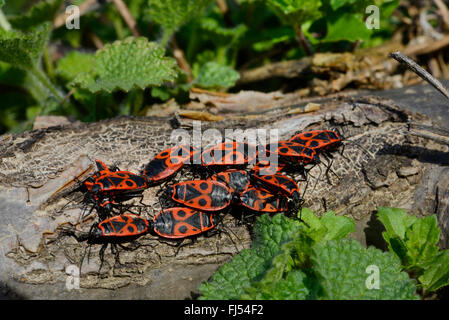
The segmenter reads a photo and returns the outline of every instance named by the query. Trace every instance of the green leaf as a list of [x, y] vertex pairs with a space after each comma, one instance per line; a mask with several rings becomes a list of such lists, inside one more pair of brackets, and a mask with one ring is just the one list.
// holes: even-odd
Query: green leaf
[[378, 209], [378, 218], [382, 223], [385, 226], [386, 230], [383, 234], [384, 238], [388, 242], [389, 238], [396, 236], [404, 240], [406, 231], [414, 222], [416, 222], [417, 218], [413, 216], [409, 216], [403, 209], [382, 207]]
[[84, 72], [78, 75], [73, 82], [74, 85], [87, 89], [94, 93], [101, 91], [111, 92], [120, 89], [127, 92], [134, 88], [139, 88], [144, 89], [149, 86], [158, 86], [165, 82], [173, 82], [177, 75], [176, 61], [173, 58], [165, 57], [165, 50], [156, 43], [150, 42], [144, 37], [136, 38], [130, 37], [124, 40], [105, 45], [105, 47], [97, 52], [94, 59], [94, 68], [89, 72]]
[[[313, 252], [311, 258], [314, 269], [323, 289], [324, 299], [350, 300], [359, 299], [381, 299], [385, 300], [392, 299], [398, 300], [409, 299], [418, 299], [414, 282], [409, 278], [408, 274], [402, 271], [400, 262], [391, 252], [383, 252], [373, 247], [365, 248], [355, 240], [333, 240], [326, 242], [320, 242], [313, 248]], [[378, 286], [369, 286], [376, 275], [369, 269], [372, 268], [378, 271]]]
[[347, 4], [352, 4], [358, 0], [330, 0], [330, 3], [333, 9], [336, 10], [341, 7]]
[[305, 300], [309, 294], [309, 290], [305, 284], [306, 276], [303, 272], [296, 270], [288, 273], [285, 279], [281, 279], [275, 282], [262, 282], [252, 287], [246, 288], [246, 294], [242, 295], [241, 299], [256, 300]]
[[0, 0], [0, 8], [2, 8], [4, 6], [5, 2], [4, 0]]
[[434, 257], [438, 253], [439, 249], [437, 245], [439, 241], [440, 233], [436, 216], [432, 215], [424, 218], [418, 219], [410, 228], [406, 230], [405, 243], [407, 250], [407, 257], [408, 267], [411, 268], [415, 266], [419, 266]]
[[270, 265], [270, 261], [280, 250], [283, 243], [288, 242], [291, 235], [299, 228], [303, 228], [299, 221], [286, 218], [284, 215], [279, 214], [272, 217], [264, 216], [257, 219], [254, 226], [255, 238], [251, 249], [245, 249], [235, 256], [231, 262], [225, 264], [216, 271], [210, 282], [202, 283], [199, 288], [201, 294], [200, 299], [238, 299], [245, 293], [244, 288], [250, 287], [251, 282], [263, 276]]
[[307, 21], [317, 19], [323, 15], [319, 9], [322, 5], [321, 0], [268, 0], [266, 2], [268, 7], [273, 10], [273, 11], [281, 20], [286, 22], [296, 28], [296, 27], [300, 26]]
[[58, 61], [56, 72], [57, 75], [66, 81], [71, 81], [75, 79], [78, 74], [83, 73], [88, 73], [93, 69], [95, 56], [89, 53], [83, 53], [76, 51], [72, 51], [64, 57], [59, 60]]
[[14, 28], [22, 30], [27, 30], [32, 27], [39, 25], [45, 22], [52, 22], [56, 15], [64, 0], [46, 0], [40, 2], [35, 5], [26, 13], [21, 15], [8, 17], [9, 21]]
[[210, 4], [213, 0], [167, 0], [163, 1], [157, 0], [148, 0], [148, 12], [154, 22], [162, 26], [164, 30], [164, 36], [161, 42], [163, 46], [167, 43], [172, 34], [184, 24], [193, 18], [201, 14], [204, 8]]
[[449, 285], [449, 250], [445, 250], [440, 252], [424, 265], [425, 271], [418, 279], [426, 290], [431, 291], [435, 291], [442, 287]]
[[236, 82], [240, 77], [240, 74], [232, 68], [228, 66], [221, 65], [215, 62], [209, 62], [204, 64], [200, 70], [198, 77], [194, 80], [194, 85], [204, 88], [228, 88], [234, 86]]
[[351, 218], [343, 216], [336, 216], [333, 211], [329, 211], [322, 215], [321, 221], [328, 231], [324, 239], [325, 240], [337, 240], [346, 238], [350, 233], [354, 232], [355, 228], [355, 222]]
[[323, 214], [320, 220], [310, 209], [304, 208], [303, 207], [301, 215], [302, 219], [311, 227], [308, 231], [309, 234], [315, 241], [344, 239], [351, 233], [355, 231], [355, 225], [354, 221], [350, 218], [342, 216], [336, 216], [333, 211], [329, 211]]
[[381, 207], [378, 211], [378, 219], [382, 222], [386, 229], [382, 234], [388, 245], [390, 251], [394, 252], [402, 261], [405, 266], [410, 269], [417, 268], [418, 273], [422, 268], [421, 264], [432, 258], [438, 251], [438, 244], [440, 232], [437, 221], [435, 216], [431, 216], [419, 219], [416, 217], [409, 215], [402, 209], [388, 208]]
[[259, 37], [252, 46], [255, 51], [264, 51], [269, 50], [279, 43], [287, 42], [295, 39], [295, 34], [291, 27], [285, 26], [281, 26], [281, 27], [270, 29], [265, 30], [263, 33], [258, 35]]
[[326, 37], [321, 41], [326, 42], [332, 42], [344, 40], [350, 41], [354, 41], [367, 39], [372, 35], [373, 31], [367, 28], [363, 19], [364, 15], [363, 13], [347, 12], [344, 8], [337, 11], [333, 14], [328, 16], [326, 20], [327, 24], [327, 29], [328, 31]]
[[24, 33], [12, 30], [8, 31], [4, 31], [0, 30], [0, 60], [24, 69], [32, 69], [36, 68], [43, 52], [44, 47], [46, 44], [50, 35], [51, 27], [51, 23], [45, 23], [35, 28], [31, 28], [30, 32]]

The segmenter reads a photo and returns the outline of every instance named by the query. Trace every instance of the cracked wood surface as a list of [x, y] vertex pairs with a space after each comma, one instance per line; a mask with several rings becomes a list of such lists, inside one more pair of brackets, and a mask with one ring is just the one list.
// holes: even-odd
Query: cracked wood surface
[[[247, 225], [237, 223], [231, 215], [227, 215], [221, 226], [222, 231], [199, 237], [192, 243], [188, 241], [178, 250], [173, 244], [150, 235], [139, 238], [134, 250], [120, 250], [120, 265], [115, 263], [115, 256], [107, 249], [103, 267], [99, 276], [99, 245], [92, 246], [89, 258], [84, 260], [80, 282], [81, 289], [69, 291], [65, 288], [66, 277], [65, 268], [71, 264], [78, 265], [86, 251], [86, 243], [79, 243], [72, 237], [59, 235], [55, 230], [59, 226], [74, 226], [87, 231], [94, 219], [79, 223], [81, 208], [79, 201], [81, 194], [73, 190], [94, 170], [94, 159], [100, 159], [109, 164], [138, 173], [155, 154], [172, 145], [170, 139], [174, 131], [170, 119], [126, 117], [87, 124], [74, 124], [0, 136], [0, 210], [3, 222], [0, 231], [0, 280], [4, 295], [11, 297], [50, 299], [60, 298], [69, 299], [87, 298], [102, 299], [182, 299], [187, 297], [221, 265], [242, 249], [250, 247], [251, 233]], [[328, 182], [323, 164], [310, 170], [305, 206], [320, 214], [327, 210], [334, 210], [337, 214], [354, 217], [357, 227], [353, 236], [365, 244], [381, 246], [379, 224], [372, 213], [380, 206], [400, 207], [419, 216], [436, 214], [443, 231], [440, 244], [447, 248], [449, 224], [447, 196], [449, 184], [449, 158], [446, 146], [409, 134], [409, 122], [432, 126], [432, 119], [417, 113], [412, 113], [384, 98], [354, 97], [341, 98], [313, 100], [320, 105], [320, 111], [306, 114], [291, 112], [295, 108], [302, 108], [307, 102], [301, 102], [293, 106], [264, 111], [244, 119], [213, 122], [201, 122], [201, 138], [197, 129], [200, 123], [182, 119], [180, 128], [197, 142], [203, 138], [202, 146], [221, 140], [225, 132], [238, 139], [242, 137], [242, 131], [229, 132], [225, 129], [278, 129], [280, 139], [288, 138], [297, 131], [314, 128], [338, 128], [347, 140], [343, 155], [335, 153]], [[150, 208], [142, 214], [150, 217], [160, 209], [156, 195], [160, 187], [145, 190], [143, 202]], [[176, 179], [187, 178], [190, 174], [186, 171]], [[305, 182], [299, 186], [304, 190]]]

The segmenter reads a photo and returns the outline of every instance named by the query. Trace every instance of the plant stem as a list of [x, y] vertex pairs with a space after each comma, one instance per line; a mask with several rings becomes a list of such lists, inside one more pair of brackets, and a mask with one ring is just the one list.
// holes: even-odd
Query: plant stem
[[170, 39], [174, 33], [174, 29], [168, 29], [164, 27], [163, 29], [163, 33], [162, 37], [161, 42], [160, 41], [162, 47], [166, 48], [168, 43]]
[[50, 54], [48, 48], [49, 47], [45, 47], [43, 53], [43, 59], [45, 66], [46, 71], [50, 79], [53, 81], [55, 80], [55, 72], [53, 64], [51, 60]]
[[302, 48], [308, 56], [311, 56], [313, 54], [313, 50], [304, 34], [301, 29], [301, 26], [299, 25], [295, 26], [294, 25], [294, 30], [297, 36], [298, 41], [300, 44]]
[[29, 70], [48, 90], [58, 101], [62, 103], [64, 96], [62, 92], [54, 86], [42, 70], [41, 70], [37, 67], [35, 67]]
[[4, 29], [5, 31], [9, 31], [11, 28], [11, 26], [6, 17], [1, 9], [0, 10], [0, 27]]
[[134, 37], [139, 37], [141, 34], [138, 28], [136, 20], [134, 18], [127, 7], [123, 0], [112, 0], [117, 9], [127, 25]]

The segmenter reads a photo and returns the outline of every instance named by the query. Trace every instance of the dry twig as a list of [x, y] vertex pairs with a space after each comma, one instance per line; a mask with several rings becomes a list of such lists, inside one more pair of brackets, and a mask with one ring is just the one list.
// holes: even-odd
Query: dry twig
[[138, 28], [137, 23], [130, 12], [125, 3], [121, 0], [111, 0], [114, 4], [122, 17], [127, 25], [131, 32], [135, 37], [139, 37], [141, 34]]
[[430, 84], [440, 92], [447, 98], [449, 99], [449, 91], [444, 87], [442, 83], [435, 78], [429, 73], [408, 57], [398, 51], [389, 54], [389, 56], [393, 58], [399, 62], [407, 66], [411, 70], [419, 76]]

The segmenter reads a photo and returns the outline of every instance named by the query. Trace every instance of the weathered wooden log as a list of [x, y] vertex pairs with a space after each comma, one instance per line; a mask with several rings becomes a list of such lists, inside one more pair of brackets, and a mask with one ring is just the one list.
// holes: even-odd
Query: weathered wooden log
[[[0, 280], [4, 296], [11, 298], [68, 299], [109, 299], [113, 298], [134, 299], [182, 299], [197, 291], [199, 283], [208, 279], [218, 267], [241, 250], [250, 246], [251, 238], [247, 225], [237, 223], [230, 214], [223, 221], [223, 228], [230, 231], [199, 237], [192, 243], [186, 242], [177, 253], [178, 248], [149, 234], [136, 240], [139, 246], [132, 250], [119, 250], [120, 265], [114, 255], [107, 249], [102, 269], [98, 274], [100, 245], [92, 245], [89, 257], [84, 257], [79, 290], [68, 290], [66, 268], [71, 265], [78, 266], [86, 252], [87, 244], [57, 231], [63, 228], [76, 228], [87, 231], [96, 217], [80, 223], [82, 193], [76, 190], [82, 180], [94, 171], [94, 159], [100, 159], [109, 164], [138, 173], [153, 156], [173, 143], [169, 139], [181, 130], [198, 143], [203, 137], [203, 145], [223, 138], [225, 134], [239, 138], [243, 132], [228, 129], [276, 129], [280, 139], [288, 138], [297, 131], [315, 128], [337, 128], [345, 137], [344, 154], [335, 153], [331, 171], [325, 174], [326, 168], [324, 164], [316, 166], [308, 173], [309, 181], [305, 197], [305, 206], [320, 214], [333, 209], [337, 214], [353, 217], [357, 222], [356, 232], [353, 236], [367, 245], [383, 246], [378, 222], [373, 214], [381, 206], [400, 207], [419, 216], [436, 214], [443, 230], [440, 245], [447, 248], [449, 243], [449, 208], [448, 204], [449, 176], [449, 154], [446, 146], [437, 141], [411, 134], [410, 124], [432, 126], [441, 121], [399, 106], [390, 99], [354, 96], [341, 98], [313, 100], [320, 105], [319, 111], [302, 115], [291, 111], [295, 108], [302, 108], [307, 102], [301, 101], [292, 106], [264, 111], [257, 115], [253, 111], [250, 117], [209, 123], [182, 119], [176, 132], [170, 119], [152, 118], [122, 117], [90, 124], [72, 124], [0, 136]], [[143, 202], [150, 207], [141, 214], [150, 217], [160, 209], [156, 194], [160, 187], [145, 190]], [[190, 175], [186, 170], [177, 180]]]

